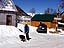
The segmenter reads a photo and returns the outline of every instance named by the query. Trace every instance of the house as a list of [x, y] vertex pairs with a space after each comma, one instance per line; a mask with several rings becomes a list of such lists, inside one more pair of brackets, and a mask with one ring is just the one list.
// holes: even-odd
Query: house
[[31, 18], [33, 17], [29, 16], [22, 16], [21, 19], [21, 23], [31, 25]]
[[24, 24], [32, 25], [31, 24], [31, 20], [32, 16], [28, 15], [25, 11], [24, 13], [24, 9], [23, 11], [19, 6], [15, 5], [17, 9], [18, 13], [17, 11], [17, 22]]
[[52, 28], [50, 27], [55, 28], [56, 27], [56, 23], [57, 23], [55, 19], [54, 21], [54, 17], [56, 17], [56, 15], [50, 14], [37, 14], [33, 17], [32, 17], [31, 21], [31, 25], [34, 26], [38, 26], [40, 23], [41, 22], [46, 25], [47, 25], [48, 28]]
[[12, 0], [5, 0], [7, 1], [3, 0], [0, 0], [0, 25], [11, 25], [16, 26], [16, 14], [17, 10]]

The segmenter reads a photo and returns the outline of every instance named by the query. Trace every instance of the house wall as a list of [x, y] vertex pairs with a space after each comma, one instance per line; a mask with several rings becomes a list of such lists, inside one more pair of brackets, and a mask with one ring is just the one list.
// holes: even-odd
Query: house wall
[[57, 20], [53, 20], [52, 25], [52, 27], [56, 28], [57, 22]]
[[33, 26], [37, 26], [36, 27], [40, 24], [39, 23], [38, 21], [31, 21], [31, 25]]
[[52, 27], [51, 26], [51, 22], [42, 22], [46, 25], [47, 25], [48, 28]]
[[6, 17], [7, 15], [11, 15], [12, 17], [12, 25], [15, 26], [16, 24], [16, 15], [15, 14], [5, 13], [0, 13], [0, 25], [6, 25]]
[[31, 18], [28, 16], [23, 16], [20, 18], [20, 22], [23, 24], [26, 24], [31, 25]]
[[[55, 28], [56, 27], [56, 23], [46, 22], [41, 22], [46, 25], [47, 25], [47, 28]], [[36, 27], [39, 25], [40, 21], [31, 21], [31, 25], [33, 26], [37, 26]]]
[[5, 25], [6, 23], [6, 19], [4, 18], [6, 18], [5, 14], [1, 13], [0, 14], [0, 25]]

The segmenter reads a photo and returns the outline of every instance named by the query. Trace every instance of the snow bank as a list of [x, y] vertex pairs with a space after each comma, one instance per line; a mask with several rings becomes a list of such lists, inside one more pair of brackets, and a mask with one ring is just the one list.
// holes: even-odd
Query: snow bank
[[19, 35], [26, 35], [24, 33], [19, 31], [19, 29], [15, 28], [17, 27], [12, 26], [0, 25], [0, 48], [22, 48], [21, 45], [21, 41], [19, 37]]
[[17, 37], [22, 34], [23, 35], [25, 34], [21, 32], [20, 33], [19, 29], [15, 28], [17, 27], [12, 26], [0, 25], [0, 38], [12, 37], [16, 36], [14, 37]]

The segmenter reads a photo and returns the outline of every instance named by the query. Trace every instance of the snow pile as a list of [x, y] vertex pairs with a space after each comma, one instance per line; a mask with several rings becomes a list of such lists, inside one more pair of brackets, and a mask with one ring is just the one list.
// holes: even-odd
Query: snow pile
[[17, 27], [12, 26], [0, 25], [0, 40], [2, 38], [11, 37], [15, 37], [13, 36], [17, 37], [22, 34], [23, 35], [25, 34], [21, 32], [20, 33], [19, 29], [15, 28]]
[[19, 37], [19, 35], [26, 35], [24, 33], [19, 31], [19, 29], [15, 28], [17, 27], [12, 26], [0, 25], [0, 48], [21, 48], [21, 41]]
[[57, 30], [54, 28], [50, 28], [52, 29], [47, 28], [47, 34], [52, 35], [64, 35], [64, 31], [61, 29], [56, 29], [60, 31], [59, 33], [51, 33], [48, 31], [53, 31], [53, 32]]

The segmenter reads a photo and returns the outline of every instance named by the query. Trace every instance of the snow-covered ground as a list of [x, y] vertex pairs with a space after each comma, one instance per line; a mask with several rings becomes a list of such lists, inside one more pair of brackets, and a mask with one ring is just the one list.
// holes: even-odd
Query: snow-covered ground
[[36, 31], [37, 27], [28, 26], [30, 27], [30, 34], [31, 40], [24, 42], [21, 41], [19, 37], [20, 34], [26, 35], [25, 34], [19, 31], [18, 28], [23, 30], [24, 33], [24, 25], [20, 24], [19, 24], [17, 28], [13, 26], [0, 25], [0, 48], [64, 48], [64, 35], [52, 35], [48, 34], [38, 33]]

